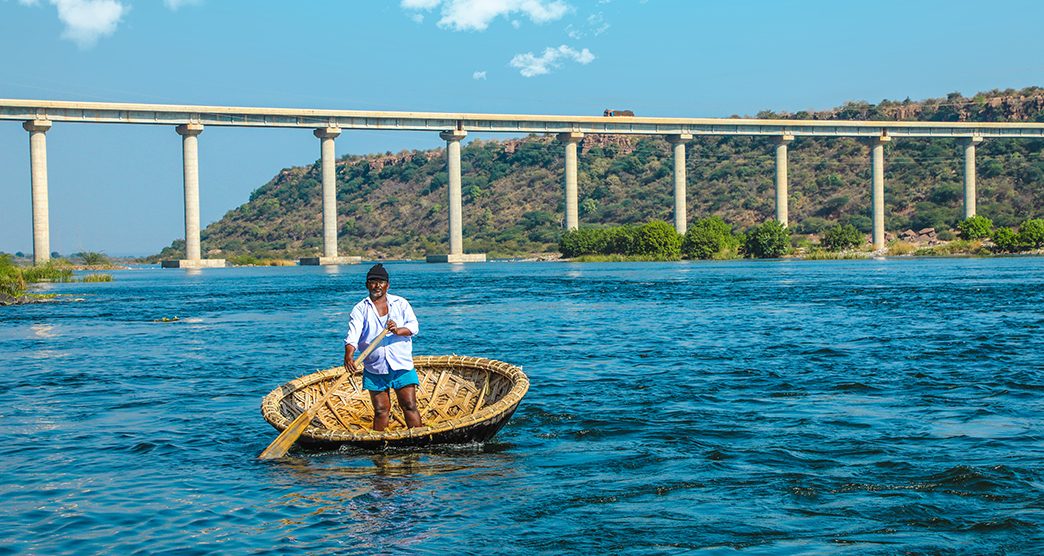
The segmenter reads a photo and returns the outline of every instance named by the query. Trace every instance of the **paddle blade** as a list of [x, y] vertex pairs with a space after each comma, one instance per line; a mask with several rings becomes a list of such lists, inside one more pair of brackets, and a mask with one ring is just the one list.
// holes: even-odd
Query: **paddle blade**
[[309, 412], [305, 412], [298, 416], [287, 428], [283, 430], [265, 450], [261, 452], [258, 457], [262, 459], [275, 459], [284, 457], [307, 427], [314, 415]]

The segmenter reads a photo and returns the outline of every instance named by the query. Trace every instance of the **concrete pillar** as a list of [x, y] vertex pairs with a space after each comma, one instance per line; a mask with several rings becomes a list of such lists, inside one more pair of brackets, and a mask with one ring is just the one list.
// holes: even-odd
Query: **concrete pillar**
[[224, 259], [202, 259], [200, 240], [199, 187], [198, 154], [198, 137], [203, 131], [203, 125], [195, 123], [177, 125], [176, 132], [182, 136], [183, 150], [183, 173], [185, 216], [185, 237], [186, 255], [185, 259], [174, 261], [163, 261], [161, 266], [180, 268], [222, 267], [226, 264]]
[[788, 225], [788, 144], [794, 140], [794, 136], [790, 135], [784, 135], [776, 138], [775, 142], [776, 146], [776, 174], [775, 178], [776, 192], [776, 220], [785, 227]]
[[970, 137], [962, 140], [965, 158], [964, 163], [964, 218], [966, 219], [976, 215], [976, 145], [982, 142], [982, 137]]
[[461, 174], [461, 148], [460, 141], [468, 135], [466, 131], [457, 129], [440, 133], [440, 137], [447, 142], [448, 194], [449, 240], [449, 253], [445, 255], [430, 255], [426, 257], [427, 262], [447, 262], [452, 263], [475, 262], [482, 262], [486, 260], [485, 254], [464, 254], [462, 234], [462, 197]]
[[564, 226], [566, 230], [578, 229], [578, 201], [577, 178], [578, 163], [577, 156], [577, 144], [585, 134], [576, 132], [559, 133], [558, 139], [565, 143], [565, 170], [564, 174], [565, 216]]
[[692, 139], [692, 134], [679, 134], [668, 136], [668, 141], [673, 145], [674, 163], [674, 201], [675, 205], [674, 220], [676, 231], [680, 234], [685, 235], [687, 228], [686, 179], [686, 171], [685, 148], [686, 143]]
[[199, 201], [198, 143], [198, 135], [202, 133], [204, 127], [200, 124], [183, 124], [176, 127], [177, 133], [182, 136], [183, 144], [183, 171], [185, 218], [185, 234], [186, 260], [201, 260]]
[[320, 139], [323, 211], [323, 257], [304, 257], [299, 260], [300, 265], [323, 265], [356, 264], [361, 262], [361, 257], [339, 257], [337, 242], [336, 166], [335, 140], [341, 133], [341, 129], [337, 127], [327, 127], [314, 130], [313, 134]]
[[885, 248], [884, 231], [884, 155], [883, 151], [885, 143], [890, 142], [891, 138], [886, 136], [871, 138], [869, 142], [872, 155], [872, 192], [871, 196], [872, 206], [872, 239], [874, 251]]
[[45, 134], [52, 126], [52, 122], [45, 120], [32, 120], [23, 123], [23, 128], [29, 132], [30, 143], [31, 185], [33, 240], [33, 255], [34, 264], [45, 264], [50, 258], [49, 225], [49, 210], [48, 187], [46, 141]]

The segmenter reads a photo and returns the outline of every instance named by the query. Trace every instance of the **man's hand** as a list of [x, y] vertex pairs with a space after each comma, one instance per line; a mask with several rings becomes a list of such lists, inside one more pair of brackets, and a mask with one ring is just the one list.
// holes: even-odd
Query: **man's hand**
[[396, 334], [397, 329], [397, 325], [394, 320], [389, 319], [386, 326], [387, 329], [390, 334]]
[[344, 366], [347, 372], [356, 373], [356, 367], [353, 358], [354, 350], [345, 349], [344, 358]]

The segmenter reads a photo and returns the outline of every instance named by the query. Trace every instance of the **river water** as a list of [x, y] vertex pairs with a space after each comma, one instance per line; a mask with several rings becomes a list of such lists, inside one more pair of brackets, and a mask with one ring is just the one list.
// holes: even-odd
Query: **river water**
[[115, 272], [113, 283], [59, 284], [48, 288], [83, 301], [0, 308], [0, 431], [0, 554], [191, 553], [666, 553], [703, 549], [710, 553], [1040, 553], [1044, 539], [1044, 258], [992, 258], [615, 264], [497, 263], [466, 265], [389, 264], [392, 291], [411, 299], [421, 323], [415, 353], [474, 355], [522, 365], [533, 384], [514, 417], [491, 444], [407, 452], [295, 452], [285, 461], [258, 461], [256, 456], [277, 434], [259, 415], [263, 395], [293, 377], [339, 364], [347, 314], [362, 295], [367, 266], [212, 269], [194, 272], [151, 268]]

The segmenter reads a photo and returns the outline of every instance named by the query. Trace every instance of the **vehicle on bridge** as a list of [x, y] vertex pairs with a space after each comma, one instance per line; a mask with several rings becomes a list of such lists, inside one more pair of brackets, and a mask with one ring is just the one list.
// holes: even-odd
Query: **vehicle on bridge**
[[627, 116], [631, 117], [636, 116], [632, 110], [619, 110], [605, 109], [603, 115], [603, 116], [608, 117]]

